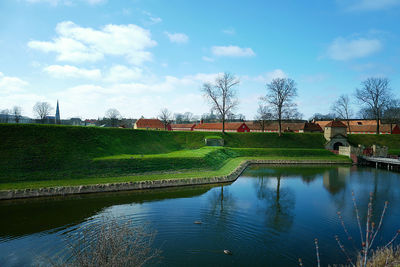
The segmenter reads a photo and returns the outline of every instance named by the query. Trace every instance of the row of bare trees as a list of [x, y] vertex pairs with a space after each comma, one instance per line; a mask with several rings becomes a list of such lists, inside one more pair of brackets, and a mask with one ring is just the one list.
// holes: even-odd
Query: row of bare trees
[[332, 105], [331, 110], [336, 117], [347, 121], [348, 130], [351, 131], [349, 120], [355, 115], [353, 110], [351, 107], [353, 102], [361, 106], [360, 112], [360, 116], [366, 119], [372, 119], [376, 120], [376, 133], [380, 134], [380, 124], [382, 119], [383, 119], [390, 123], [398, 123], [400, 120], [400, 101], [395, 98], [390, 87], [390, 81], [386, 78], [377, 78], [373, 77], [367, 79], [361, 83], [361, 86], [355, 90], [354, 97], [355, 101], [351, 101], [350, 95], [341, 95]]
[[[282, 120], [295, 118], [301, 116], [297, 110], [297, 106], [293, 101], [297, 94], [296, 84], [293, 79], [285, 78], [276, 78], [266, 85], [267, 89], [267, 92], [265, 96], [260, 98], [260, 105], [258, 111], [258, 119], [261, 121], [264, 128], [265, 121], [273, 119], [277, 120], [279, 125], [278, 130], [280, 136], [282, 132]], [[225, 122], [228, 114], [229, 114], [236, 108], [239, 103], [236, 94], [236, 88], [240, 82], [235, 76], [229, 73], [225, 73], [217, 77], [214, 83], [204, 83], [202, 89], [203, 93], [210, 103], [212, 110], [216, 111], [221, 119], [222, 123], [222, 131], [225, 132]]]
[[[400, 122], [400, 100], [395, 99], [391, 89], [389, 85], [390, 81], [386, 78], [379, 78], [371, 77], [362, 82], [360, 87], [355, 90], [354, 97], [355, 101], [351, 101], [351, 98], [347, 95], [341, 95], [333, 104], [331, 109], [335, 118], [346, 120], [349, 128], [350, 124], [349, 120], [354, 116], [351, 106], [353, 102], [362, 106], [360, 112], [363, 118], [370, 118], [376, 120], [376, 133], [380, 134], [380, 123], [383, 118], [390, 123], [396, 123]], [[298, 112], [296, 103], [293, 101], [297, 95], [297, 87], [295, 81], [289, 78], [275, 78], [271, 82], [266, 84], [266, 95], [260, 98], [260, 101], [256, 119], [260, 122], [263, 130], [267, 121], [274, 120], [278, 121], [278, 132], [280, 136], [282, 132], [282, 120], [301, 119], [302, 114]], [[225, 123], [227, 116], [238, 106], [238, 100], [236, 96], [236, 89], [240, 81], [233, 75], [229, 73], [225, 73], [217, 77], [213, 83], [204, 83], [202, 87], [202, 91], [209, 102], [212, 110], [217, 112], [222, 122], [222, 130], [225, 131]]]

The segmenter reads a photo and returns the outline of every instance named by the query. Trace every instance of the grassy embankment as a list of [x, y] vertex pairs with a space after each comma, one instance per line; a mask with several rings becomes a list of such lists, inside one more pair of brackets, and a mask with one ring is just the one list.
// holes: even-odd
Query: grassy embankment
[[[308, 159], [322, 162], [329, 161], [348, 162], [347, 158], [334, 155], [323, 149], [324, 140], [322, 134], [286, 134], [279, 138], [276, 134], [256, 133], [228, 133], [223, 136], [226, 147], [222, 148], [204, 147], [204, 139], [211, 133], [201, 132], [183, 132], [145, 131], [125, 129], [38, 125], [20, 125], [2, 124], [0, 128], [0, 189], [25, 188], [34, 188], [54, 186], [79, 185], [118, 182], [179, 178], [210, 177], [228, 174], [243, 161], [247, 159], [294, 160]], [[222, 136], [222, 133], [212, 133], [213, 136]]]
[[361, 144], [365, 146], [370, 146], [374, 144], [381, 146], [387, 146], [389, 149], [389, 154], [396, 155], [400, 155], [400, 135], [395, 134], [393, 135], [385, 135], [365, 134], [353, 134], [348, 136], [348, 139], [351, 144], [355, 146], [359, 144]]

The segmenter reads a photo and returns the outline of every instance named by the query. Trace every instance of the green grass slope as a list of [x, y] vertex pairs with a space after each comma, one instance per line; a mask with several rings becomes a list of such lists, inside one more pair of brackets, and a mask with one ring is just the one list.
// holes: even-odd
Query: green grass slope
[[210, 132], [175, 132], [106, 128], [27, 124], [0, 124], [0, 183], [27, 182], [31, 181], [84, 179], [90, 177], [103, 177], [136, 175], [140, 173], [191, 170], [211, 171], [219, 169], [229, 160], [240, 157], [267, 157], [271, 159], [311, 157], [329, 159], [336, 157], [323, 149], [324, 140], [322, 134], [300, 134], [288, 133], [280, 137], [276, 134], [266, 133], [212, 133], [215, 136], [223, 136], [227, 148], [216, 148], [204, 147], [204, 138], [210, 136]]

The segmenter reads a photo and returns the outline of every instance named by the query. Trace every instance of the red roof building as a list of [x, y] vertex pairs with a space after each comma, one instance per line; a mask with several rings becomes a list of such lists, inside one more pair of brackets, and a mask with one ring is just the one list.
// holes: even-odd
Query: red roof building
[[190, 124], [171, 124], [170, 126], [172, 131], [193, 131], [193, 130], [196, 125], [195, 123], [190, 123], [192, 124], [188, 123]]
[[[349, 120], [350, 127], [348, 127], [347, 122], [348, 121], [343, 120], [345, 121], [316, 121], [317, 124], [324, 128], [324, 127], [328, 126], [328, 127], [332, 125], [332, 123], [335, 123], [335, 125], [341, 125], [338, 127], [346, 127], [347, 129], [347, 133], [350, 134], [376, 134], [376, 121], [374, 120]], [[396, 124], [380, 124], [380, 134], [400, 134], [400, 127]]]
[[[138, 129], [155, 130], [164, 130], [164, 125], [160, 120], [156, 119], [148, 119], [140, 118], [142, 119], [137, 120], [134, 125], [134, 129]], [[166, 130], [170, 130], [170, 125], [168, 125]]]
[[[281, 123], [282, 131], [285, 132], [294, 132], [298, 133], [309, 132], [323, 132], [322, 128], [317, 124], [316, 123], [300, 122], [283, 122]], [[272, 122], [265, 122], [264, 127], [264, 132], [278, 132], [278, 126], [279, 128], [278, 122], [274, 121]], [[252, 133], [253, 132], [263, 132], [262, 126], [263, 125], [259, 122], [253, 121], [255, 122], [246, 122]]]
[[[250, 128], [243, 122], [226, 122], [225, 125], [225, 131], [228, 132], [250, 132]], [[222, 130], [222, 123], [201, 123], [197, 125], [196, 125], [193, 130], [196, 131], [208, 131], [221, 132]]]
[[331, 121], [323, 127], [330, 127], [334, 128], [332, 127], [339, 128], [347, 128], [347, 127], [343, 122], [335, 120]]
[[[376, 124], [374, 125], [350, 125], [350, 129], [348, 129], [348, 133], [351, 134], [376, 134]], [[400, 129], [398, 125], [396, 124], [381, 124], [379, 127], [380, 134], [400, 134]]]

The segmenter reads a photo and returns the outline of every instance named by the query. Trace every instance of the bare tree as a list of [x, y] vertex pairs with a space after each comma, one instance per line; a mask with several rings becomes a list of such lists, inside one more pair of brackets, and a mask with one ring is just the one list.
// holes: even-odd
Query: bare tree
[[160, 119], [164, 126], [164, 130], [167, 130], [167, 126], [171, 123], [171, 113], [167, 108], [163, 108], [162, 110], [161, 108], [160, 114], [158, 116], [159, 120]]
[[21, 107], [17, 106], [14, 106], [13, 109], [13, 113], [15, 122], [18, 123], [19, 123], [20, 119], [21, 121], [22, 115], [22, 111]]
[[336, 115], [332, 113], [324, 114], [319, 113], [315, 113], [310, 119], [311, 120], [331, 120], [335, 119]]
[[188, 123], [192, 122], [194, 118], [194, 117], [193, 113], [189, 112], [185, 112], [183, 115], [183, 121], [187, 122]]
[[244, 122], [246, 119], [245, 115], [240, 113], [238, 115], [237, 113], [236, 119], [239, 121]]
[[265, 127], [268, 121], [272, 119], [272, 114], [270, 110], [269, 111], [268, 106], [264, 105], [263, 103], [259, 103], [259, 106], [257, 110], [257, 114], [255, 118], [260, 125], [263, 133], [265, 131]]
[[280, 137], [282, 134], [282, 118], [289, 119], [299, 117], [300, 113], [297, 112], [296, 105], [293, 100], [297, 95], [297, 89], [294, 80], [287, 78], [274, 78], [267, 86], [267, 94], [264, 99], [269, 105], [273, 115], [278, 122], [278, 133]]
[[218, 76], [213, 84], [209, 83], [204, 83], [202, 89], [205, 96], [209, 101], [212, 107], [212, 110], [216, 110], [219, 114], [222, 121], [222, 132], [225, 133], [225, 124], [226, 116], [230, 113], [232, 113], [233, 109], [238, 105], [238, 101], [236, 95], [235, 86], [239, 84], [240, 81], [233, 75], [229, 73], [225, 73], [222, 75]]
[[107, 110], [105, 116], [106, 118], [110, 119], [111, 125], [112, 127], [116, 127], [118, 123], [118, 121], [121, 117], [120, 113], [117, 109], [113, 108]]
[[347, 121], [347, 123], [348, 131], [351, 132], [349, 119], [353, 116], [353, 112], [350, 106], [351, 105], [349, 96], [343, 94], [335, 101], [331, 107], [332, 112], [339, 118]]
[[393, 124], [399, 124], [400, 122], [400, 100], [396, 99], [394, 101], [393, 99], [385, 110], [383, 116], [385, 123], [389, 123], [391, 126], [391, 134], [392, 132], [392, 128]]
[[175, 113], [173, 117], [174, 117], [175, 123], [180, 124], [184, 122], [184, 115], [181, 113]]
[[38, 102], [34, 105], [33, 110], [33, 112], [38, 116], [36, 117], [40, 118], [41, 122], [44, 123], [46, 118], [50, 113], [53, 109], [51, 105], [47, 102]]
[[390, 102], [392, 97], [391, 90], [389, 86], [389, 80], [386, 78], [369, 78], [361, 83], [361, 88], [357, 88], [356, 91], [355, 96], [361, 104], [368, 108], [372, 113], [377, 124], [376, 129], [376, 134], [380, 134], [380, 121], [383, 115], [384, 110]]

